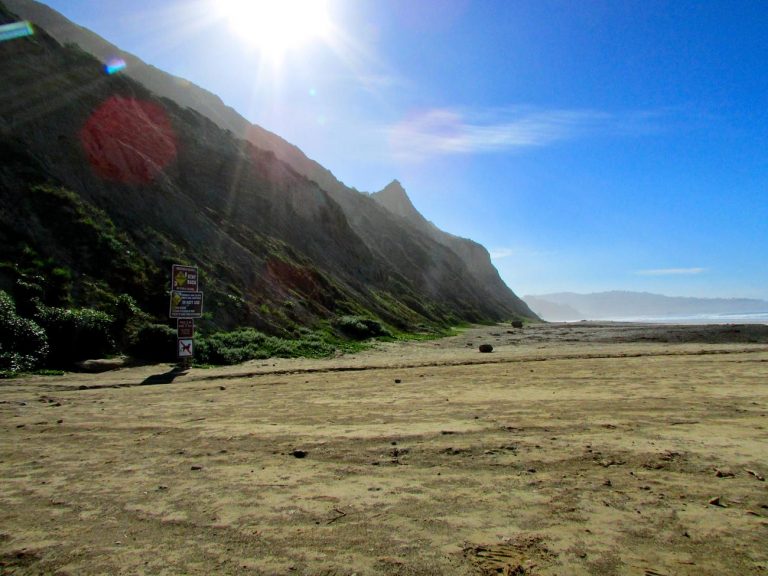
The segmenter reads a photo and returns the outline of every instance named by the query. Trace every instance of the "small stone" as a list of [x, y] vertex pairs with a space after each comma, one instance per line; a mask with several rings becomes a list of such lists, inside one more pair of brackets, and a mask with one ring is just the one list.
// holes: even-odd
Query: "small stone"
[[493, 346], [489, 344], [481, 344], [479, 347], [479, 351], [482, 353], [489, 353], [493, 351]]
[[192, 471], [198, 471], [203, 469], [203, 466], [201, 465], [192, 465], [191, 468]]
[[608, 486], [608, 487], [612, 486], [612, 483], [610, 479], [606, 479], [603, 483], [604, 486]]
[[294, 449], [291, 453], [295, 458], [300, 458], [298, 459], [304, 458], [307, 456], [307, 452], [303, 450], [298, 449]]
[[720, 507], [727, 507], [720, 496], [712, 498], [707, 502], [711, 505], [712, 505]]
[[398, 384], [402, 382], [402, 380], [400, 379], [394, 379], [394, 383]]
[[749, 469], [745, 469], [746, 472], [750, 475], [754, 477], [758, 480], [761, 481], [765, 481], [765, 477], [757, 472], [753, 470]]
[[57, 424], [61, 424], [65, 421], [62, 419], [58, 419], [57, 422]]
[[226, 388], [225, 386], [219, 386], [219, 390], [223, 391], [227, 389]]
[[158, 488], [159, 491], [165, 491], [169, 489], [170, 488], [166, 485], [159, 485]]
[[721, 478], [730, 478], [735, 477], [735, 474], [731, 471], [727, 469], [717, 469], [715, 475], [716, 477]]

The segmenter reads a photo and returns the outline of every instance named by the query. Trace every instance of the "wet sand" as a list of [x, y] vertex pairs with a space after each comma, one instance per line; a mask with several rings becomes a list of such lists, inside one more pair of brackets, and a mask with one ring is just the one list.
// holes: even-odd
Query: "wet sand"
[[[173, 372], [168, 365], [136, 367], [100, 374], [73, 374], [0, 381], [0, 574], [379, 574], [384, 575], [469, 574], [631, 574], [646, 575], [768, 574], [768, 326], [661, 326], [579, 323], [531, 326], [519, 331], [507, 325], [473, 328], [439, 341], [386, 344], [364, 353], [325, 360], [269, 360], [231, 367]], [[495, 346], [490, 355], [477, 352], [481, 342]]]

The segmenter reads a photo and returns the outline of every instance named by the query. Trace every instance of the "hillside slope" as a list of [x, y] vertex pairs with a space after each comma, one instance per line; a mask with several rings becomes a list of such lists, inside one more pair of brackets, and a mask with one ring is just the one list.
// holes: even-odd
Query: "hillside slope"
[[[57, 12], [34, 0], [5, 0], [8, 6], [22, 16], [39, 24], [61, 43], [75, 43], [104, 62], [116, 57], [123, 58], [127, 64], [125, 74], [141, 83], [156, 94], [168, 98], [205, 116], [221, 127], [250, 142], [259, 148], [270, 151], [300, 174], [315, 182], [335, 199], [347, 216], [353, 229], [370, 243], [379, 244], [371, 247], [386, 259], [395, 247], [388, 238], [391, 222], [359, 193], [343, 184], [328, 170], [307, 156], [298, 148], [277, 135], [249, 122], [232, 108], [225, 105], [218, 96], [192, 83], [159, 70], [86, 29], [76, 25]], [[408, 200], [411, 210], [417, 216], [407, 218], [410, 224], [456, 253], [463, 261], [485, 298], [516, 310], [524, 316], [535, 316], [523, 301], [513, 294], [500, 278], [486, 250], [477, 243], [441, 231], [418, 214]], [[374, 197], [379, 203], [389, 208], [378, 193]], [[401, 266], [403, 258], [389, 262], [394, 266]], [[381, 224], [378, 231], [373, 230], [377, 223]], [[361, 209], [369, 217], [361, 217]], [[395, 248], [394, 254], [401, 252]]]
[[[22, 260], [67, 268], [74, 279], [74, 295], [87, 305], [103, 291], [133, 293], [144, 307], [160, 316], [164, 307], [167, 267], [173, 261], [195, 262], [201, 266], [210, 322], [222, 328], [248, 324], [275, 332], [289, 330], [341, 314], [372, 314], [397, 327], [534, 316], [504, 285], [487, 287], [470, 273], [464, 260], [452, 249], [365, 196], [336, 182], [328, 191], [271, 152], [240, 139], [201, 114], [157, 95], [125, 75], [106, 76], [99, 61], [73, 45], [62, 46], [40, 29], [35, 36], [1, 44], [0, 73], [7, 80], [0, 89], [0, 142], [5, 160], [0, 168], [0, 243], [0, 286], [11, 284]], [[82, 258], [91, 247], [76, 240], [93, 233], [100, 251], [97, 258]], [[16, 18], [3, 8], [3, 22]]]

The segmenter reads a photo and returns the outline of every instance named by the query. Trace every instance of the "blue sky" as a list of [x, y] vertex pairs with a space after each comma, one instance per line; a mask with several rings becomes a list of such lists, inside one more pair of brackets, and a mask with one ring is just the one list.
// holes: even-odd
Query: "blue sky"
[[[328, 30], [276, 56], [236, 30], [222, 14], [220, 0], [48, 0], [49, 5], [151, 64], [208, 88], [254, 122], [285, 137], [347, 184], [363, 191], [377, 191], [397, 177], [419, 210], [444, 230], [479, 241], [489, 249], [503, 278], [519, 295], [563, 291], [639, 290], [671, 295], [768, 298], [768, 3], [760, 0], [699, 1], [399, 0], [327, 0]], [[243, 13], [241, 23], [255, 16]]]

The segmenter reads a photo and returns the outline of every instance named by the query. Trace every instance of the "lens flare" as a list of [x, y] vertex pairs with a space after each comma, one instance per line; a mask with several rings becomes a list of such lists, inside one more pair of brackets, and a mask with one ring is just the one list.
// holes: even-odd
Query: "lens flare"
[[27, 21], [20, 21], [22, 22], [17, 22], [0, 26], [0, 42], [16, 39], [32, 35], [35, 33], [31, 23]]
[[164, 109], [156, 103], [126, 97], [112, 96], [91, 114], [80, 132], [81, 142], [94, 172], [103, 179], [132, 184], [146, 184], [155, 180], [176, 156], [177, 150], [176, 136]]
[[105, 72], [109, 75], [113, 75], [121, 71], [126, 68], [127, 64], [122, 58], [111, 58], [105, 65]]

